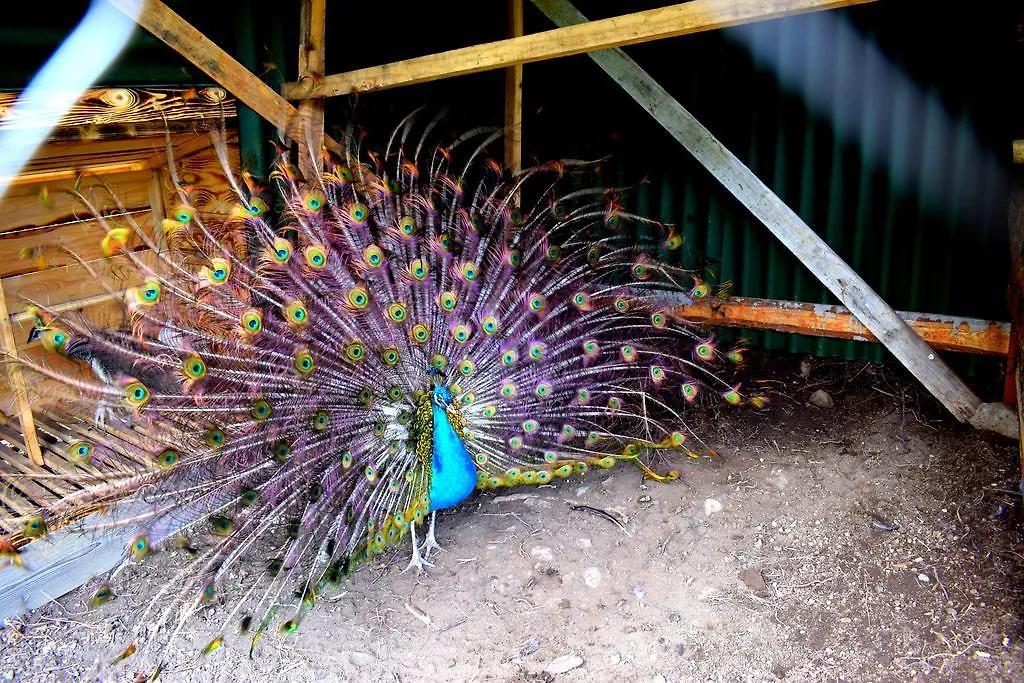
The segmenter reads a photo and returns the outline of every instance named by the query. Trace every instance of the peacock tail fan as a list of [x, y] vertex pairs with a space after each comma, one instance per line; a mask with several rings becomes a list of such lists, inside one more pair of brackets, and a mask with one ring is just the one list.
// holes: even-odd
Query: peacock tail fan
[[[440, 146], [410, 118], [401, 123], [381, 150], [363, 150], [359, 136], [349, 134], [340, 153], [325, 152], [320, 172], [303, 179], [282, 144], [274, 170], [265, 181], [231, 171], [223, 135], [213, 136], [237, 203], [214, 216], [196, 208], [200, 188], [182, 186], [172, 170], [176, 199], [156, 239], [131, 220], [115, 225], [101, 217], [104, 255], [125, 259], [137, 285], [122, 289], [99, 269], [80, 261], [123, 306], [126, 323], [108, 328], [33, 303], [44, 348], [74, 363], [19, 359], [26, 372], [59, 383], [79, 413], [107, 423], [126, 418], [135, 426], [133, 442], [110, 434], [103, 443], [84, 441], [67, 446], [84, 465], [109, 460], [132, 465], [86, 480], [85, 488], [24, 521], [27, 535], [39, 537], [94, 508], [114, 511], [94, 525], [134, 529], [122, 569], [157, 548], [180, 547], [187, 561], [144, 605], [125, 657], [139, 651], [159, 662], [191, 616], [226, 592], [232, 596], [204, 653], [215, 651], [239, 628], [254, 645], [269, 630], [293, 631], [324, 588], [343, 580], [356, 566], [399, 545], [431, 512], [460, 503], [473, 490], [540, 484], [627, 462], [660, 481], [674, 478], [673, 457], [696, 456], [703, 446], [686, 422], [688, 406], [703, 401], [764, 405], [763, 396], [744, 396], [734, 378], [743, 348], [719, 349], [711, 337], [678, 315], [678, 304], [714, 295], [701, 277], [665, 262], [682, 241], [675, 229], [624, 211], [620, 190], [588, 186], [593, 164], [562, 160], [510, 174], [485, 153], [501, 133], [480, 128]], [[89, 602], [100, 605], [113, 595], [106, 581]], [[151, 249], [133, 252], [135, 239]]]

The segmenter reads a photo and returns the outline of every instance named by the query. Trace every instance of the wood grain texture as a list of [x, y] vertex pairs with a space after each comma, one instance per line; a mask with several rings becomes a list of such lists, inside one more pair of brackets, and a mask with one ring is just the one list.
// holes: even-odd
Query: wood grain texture
[[[300, 27], [298, 65], [298, 76], [300, 80], [318, 81], [323, 75], [325, 67], [325, 36], [326, 0], [300, 0]], [[305, 177], [314, 177], [321, 167], [324, 132], [324, 102], [320, 100], [305, 100], [297, 107], [306, 132], [305, 137], [300, 139], [298, 147], [298, 168]]]
[[[823, 337], [874, 342], [879, 340], [869, 329], [859, 322], [850, 310], [844, 306], [807, 303], [740, 297], [732, 297], [725, 300], [705, 300], [675, 307], [677, 313], [688, 320], [706, 325], [764, 329]], [[915, 332], [935, 349], [991, 355], [1007, 356], [1010, 346], [1010, 323], [910, 312], [896, 312]]]
[[[896, 313], [891, 307], [762, 181], [660, 85], [621, 50], [614, 49], [588, 55], [648, 112], [794, 254], [893, 354], [959, 421], [971, 421], [981, 406], [981, 401], [951, 370], [946, 364]], [[586, 23], [586, 18], [567, 0], [533, 0], [534, 4], [558, 26]], [[738, 6], [771, 5], [776, 3], [739, 3]]]
[[[5, 363], [7, 371], [9, 390], [13, 392], [24, 443], [29, 457], [33, 464], [42, 465], [43, 460], [37, 436], [28, 392], [21, 366], [16, 363]], [[8, 356], [16, 356], [18, 352], [18, 347], [12, 326], [2, 283], [0, 283], [0, 341], [2, 341], [4, 353]]]
[[[516, 64], [506, 68], [505, 81], [504, 147], [504, 166], [515, 174], [522, 169], [522, 132], [523, 82], [523, 64]], [[508, 0], [509, 35], [513, 38], [523, 36], [523, 0]]]
[[[75, 140], [88, 141], [139, 136], [162, 136], [167, 132], [203, 130], [218, 126], [225, 120], [236, 117], [235, 102], [222, 87], [206, 88], [174, 89], [108, 88], [88, 90], [62, 118], [50, 136], [50, 140]], [[42, 118], [21, 113], [19, 107], [12, 106], [21, 93], [0, 93], [0, 129], [32, 128], [40, 125]], [[33, 110], [48, 105], [43, 93], [33, 104]]]
[[803, 13], [861, 4], [875, 0], [693, 0], [680, 4], [527, 35], [328, 76], [318, 82], [304, 81], [284, 84], [283, 93], [287, 99], [316, 98], [379, 90], [479, 72], [504, 67], [678, 36]]

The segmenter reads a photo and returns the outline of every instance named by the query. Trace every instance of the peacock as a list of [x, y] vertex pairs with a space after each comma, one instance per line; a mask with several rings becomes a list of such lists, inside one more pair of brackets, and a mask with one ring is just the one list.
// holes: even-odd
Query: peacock
[[[406, 547], [409, 570], [422, 571], [436, 561], [435, 517], [481, 490], [545, 484], [625, 463], [658, 482], [678, 478], [678, 463], [708, 450], [686, 421], [695, 403], [765, 406], [765, 396], [742, 393], [737, 378], [747, 348], [741, 343], [720, 349], [712, 335], [679, 315], [678, 304], [716, 296], [702, 275], [672, 264], [684, 240], [675, 228], [625, 210], [625, 189], [594, 186], [596, 161], [570, 160], [542, 163], [513, 174], [487, 154], [502, 131], [483, 127], [438, 143], [437, 122], [409, 115], [373, 150], [361, 129], [349, 125], [338, 151], [307, 149], [318, 162], [304, 177], [292, 162], [295, 144], [279, 141], [273, 171], [263, 177], [231, 168], [223, 130], [211, 133], [236, 203], [226, 216], [197, 210], [202, 189], [183, 185], [170, 163], [175, 200], [155, 237], [126, 214], [104, 217], [81, 192], [78, 197], [97, 217], [104, 256], [123, 256], [135, 271], [134, 286], [125, 288], [78, 260], [124, 308], [124, 323], [106, 327], [31, 301], [37, 334], [46, 350], [73, 363], [17, 359], [27, 373], [60, 384], [63, 401], [104, 426], [126, 421], [137, 429], [134, 442], [109, 434], [102, 442], [80, 441], [68, 445], [71, 460], [85, 464], [116, 460], [131, 466], [89, 480], [83, 489], [24, 520], [24, 535], [36, 539], [92, 510], [132, 510], [101, 523], [138, 528], [115, 575], [157, 548], [180, 548], [185, 565], [148, 600], [121, 660], [141, 651], [156, 662], [190, 619], [223, 592], [232, 596], [203, 655], [220, 648], [235, 633], [245, 634], [250, 654], [267, 630], [295, 631], [322, 592], [381, 555]], [[101, 578], [90, 605], [113, 598], [110, 576]], [[140, 240], [156, 258], [127, 246]]]

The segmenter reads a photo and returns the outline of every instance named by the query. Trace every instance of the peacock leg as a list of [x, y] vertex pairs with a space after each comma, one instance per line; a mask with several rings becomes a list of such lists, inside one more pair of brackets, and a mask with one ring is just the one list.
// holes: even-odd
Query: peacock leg
[[435, 535], [435, 527], [436, 511], [431, 513], [431, 517], [427, 536], [423, 544], [422, 549], [424, 559], [429, 559], [430, 553], [434, 550], [444, 550], [437, 542]]
[[407, 572], [411, 568], [415, 567], [418, 573], [422, 573], [425, 566], [433, 567], [434, 565], [426, 560], [428, 559], [421, 555], [420, 550], [417, 543], [415, 530], [416, 526], [415, 522], [410, 525], [412, 544], [412, 556], [410, 561], [406, 568], [401, 573]]

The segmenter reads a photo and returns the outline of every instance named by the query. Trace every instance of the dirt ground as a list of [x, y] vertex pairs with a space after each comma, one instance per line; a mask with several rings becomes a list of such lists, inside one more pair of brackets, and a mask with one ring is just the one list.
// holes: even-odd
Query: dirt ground
[[[446, 549], [428, 574], [402, 574], [404, 556], [362, 569], [339, 591], [322, 596], [297, 633], [289, 637], [267, 636], [249, 660], [247, 640], [229, 638], [226, 647], [200, 660], [195, 653], [209, 635], [181, 639], [181, 650], [159, 679], [171, 681], [590, 681], [1023, 680], [1022, 618], [1024, 550], [1015, 445], [956, 424], [914, 384], [897, 371], [858, 363], [816, 363], [807, 377], [794, 356], [774, 356], [766, 387], [774, 401], [768, 411], [730, 410], [695, 417], [718, 457], [681, 462], [682, 480], [667, 485], [644, 481], [635, 467], [598, 472], [554, 486], [486, 493], [439, 519], [438, 539]], [[78, 591], [0, 631], [0, 681], [132, 680], [132, 663], [109, 666], [146, 591], [170, 575], [160, 553], [127, 584], [114, 585], [119, 598], [93, 612], [85, 609], [86, 592]], [[806, 399], [818, 388], [829, 392], [836, 405], [831, 410], [809, 406]], [[595, 513], [587, 507], [606, 511], [623, 525]]]

